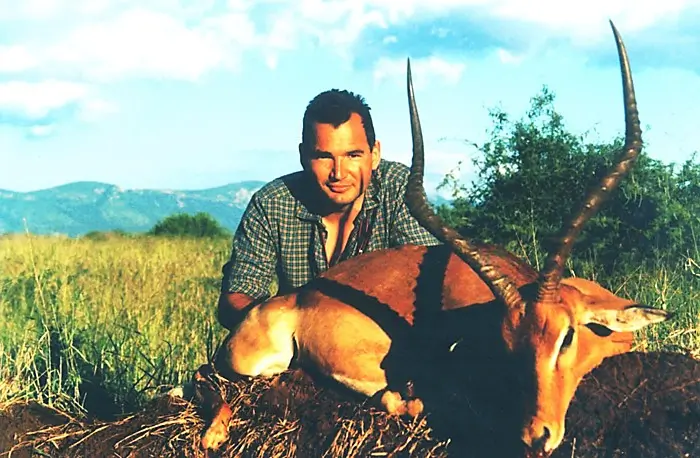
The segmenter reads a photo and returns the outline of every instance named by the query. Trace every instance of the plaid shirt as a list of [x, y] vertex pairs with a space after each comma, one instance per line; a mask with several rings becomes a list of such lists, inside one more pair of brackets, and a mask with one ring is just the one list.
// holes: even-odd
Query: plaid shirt
[[[262, 299], [270, 295], [269, 289], [276, 275], [278, 283], [278, 294], [283, 294], [308, 282], [329, 268], [324, 246], [325, 228], [319, 215], [314, 213], [301, 201], [310, 202], [303, 196], [308, 190], [308, 178], [301, 172], [295, 172], [272, 181], [256, 192], [250, 200], [234, 236], [230, 261], [223, 267], [222, 290], [243, 293], [256, 299]], [[381, 160], [366, 191], [364, 203], [355, 221], [355, 225], [344, 250], [338, 262], [362, 253], [406, 244], [435, 245], [440, 243], [411, 216], [403, 199], [409, 172], [409, 167], [396, 162]]]

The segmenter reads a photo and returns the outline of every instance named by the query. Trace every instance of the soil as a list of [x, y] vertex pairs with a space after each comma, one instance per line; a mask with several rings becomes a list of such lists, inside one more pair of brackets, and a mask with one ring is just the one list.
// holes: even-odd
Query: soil
[[[373, 400], [362, 400], [332, 386], [326, 386], [297, 369], [268, 380], [239, 381], [225, 384], [222, 389], [236, 415], [230, 429], [231, 437], [218, 453], [205, 454], [199, 443], [205, 425], [197, 406], [179, 398], [159, 397], [143, 410], [110, 422], [77, 420], [35, 403], [16, 403], [0, 411], [0, 456], [25, 457], [197, 457], [230, 456], [319, 457], [323, 456], [460, 457], [523, 457], [506, 425], [513, 412], [483, 415], [473, 397], [460, 403], [453, 392], [442, 407], [435, 403], [431, 414], [414, 421], [390, 418], [374, 407]], [[688, 356], [669, 353], [631, 353], [607, 359], [581, 383], [567, 414], [567, 432], [564, 441], [552, 457], [700, 457], [700, 362]]]

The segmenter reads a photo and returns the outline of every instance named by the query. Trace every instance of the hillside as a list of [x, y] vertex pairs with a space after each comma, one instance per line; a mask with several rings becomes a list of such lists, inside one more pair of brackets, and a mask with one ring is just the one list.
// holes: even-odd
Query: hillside
[[178, 212], [193, 214], [200, 212], [207, 212], [229, 229], [235, 230], [251, 195], [264, 183], [256, 181], [246, 181], [203, 190], [159, 190], [139, 189], [125, 190], [110, 184], [95, 182], [77, 182], [34, 192], [17, 192], [0, 190], [0, 233], [25, 231], [25, 219], [29, 231], [36, 234], [62, 233], [73, 237], [92, 231], [122, 230], [129, 232], [146, 231], [163, 218]]
[[[77, 236], [92, 231], [122, 230], [128, 232], [142, 232], [151, 229], [159, 220], [176, 213], [194, 214], [205, 211], [231, 231], [235, 230], [251, 196], [264, 183], [260, 181], [243, 181], [209, 189], [195, 190], [122, 189], [112, 184], [96, 182], [76, 182], [52, 188], [30, 192], [17, 192], [0, 189], [0, 233], [25, 232], [25, 218], [29, 232], [36, 234], [65, 234], [69, 236]], [[444, 199], [436, 197], [435, 202], [444, 203]]]

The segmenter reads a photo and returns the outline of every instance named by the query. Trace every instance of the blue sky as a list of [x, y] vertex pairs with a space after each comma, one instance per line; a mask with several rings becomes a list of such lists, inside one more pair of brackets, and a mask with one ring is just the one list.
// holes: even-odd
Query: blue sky
[[593, 131], [603, 141], [621, 133], [623, 118], [619, 69], [608, 18], [614, 21], [626, 42], [634, 74], [647, 153], [659, 159], [680, 162], [700, 148], [700, 136], [695, 135], [700, 95], [700, 1], [602, 0], [572, 3], [537, 0], [335, 0], [229, 0], [0, 0], [0, 189], [31, 191], [75, 181], [104, 181], [126, 188], [164, 188], [197, 189], [250, 179], [268, 180], [299, 168], [297, 152], [303, 110], [313, 95], [330, 88], [345, 88], [362, 94], [371, 106], [384, 157], [409, 163], [411, 143], [405, 88], [405, 61], [411, 57], [417, 99], [425, 136], [429, 193], [441, 177], [463, 160], [462, 176], [469, 177], [469, 158], [475, 153], [459, 139], [482, 142], [490, 125], [487, 109], [499, 105], [516, 118], [524, 114], [530, 99], [546, 84], [557, 94], [556, 105], [573, 132]]

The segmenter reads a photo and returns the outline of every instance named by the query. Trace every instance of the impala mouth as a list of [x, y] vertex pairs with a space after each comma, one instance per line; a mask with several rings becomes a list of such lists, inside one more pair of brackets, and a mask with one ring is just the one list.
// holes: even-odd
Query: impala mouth
[[546, 452], [542, 450], [538, 451], [534, 451], [530, 449], [529, 448], [525, 455], [525, 458], [547, 458], [552, 455], [550, 454], [553, 452]]
[[549, 457], [559, 446], [563, 439], [563, 428], [552, 428], [549, 426], [542, 426], [542, 428], [535, 428], [531, 426], [525, 429], [522, 436], [522, 441], [527, 450], [527, 458]]

